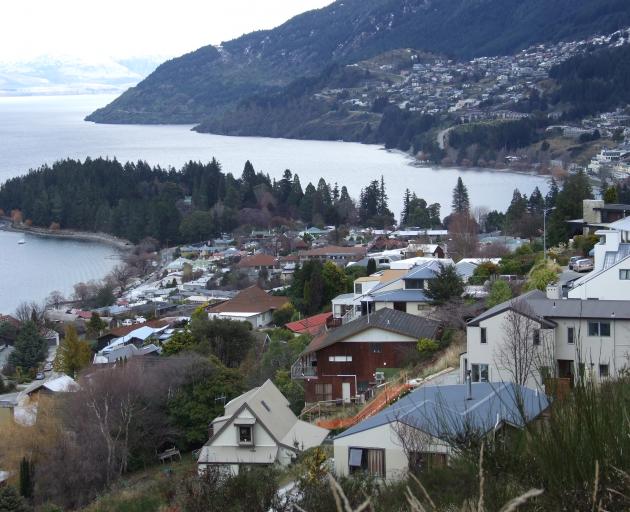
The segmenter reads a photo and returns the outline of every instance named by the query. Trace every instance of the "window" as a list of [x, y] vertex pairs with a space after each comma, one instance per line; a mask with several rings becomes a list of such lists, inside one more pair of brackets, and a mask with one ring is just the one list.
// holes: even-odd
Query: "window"
[[409, 452], [409, 470], [421, 472], [434, 468], [441, 468], [447, 466], [447, 456], [445, 453], [423, 452]]
[[630, 269], [620, 269], [619, 272], [619, 279], [622, 280], [630, 280]]
[[472, 375], [471, 376], [472, 382], [489, 382], [489, 368], [488, 364], [471, 364]]
[[357, 295], [361, 295], [362, 293], [362, 284], [360, 283], [355, 283], [355, 294]]
[[605, 378], [609, 377], [609, 365], [607, 364], [600, 364], [599, 367], [599, 372], [600, 378]]
[[573, 327], [568, 327], [567, 330], [567, 340], [569, 344], [574, 344], [575, 342], [575, 328]]
[[350, 473], [354, 473], [363, 471], [373, 476], [384, 478], [385, 476], [385, 454], [384, 450], [380, 449], [349, 448], [349, 465]]
[[315, 385], [316, 401], [332, 401], [332, 384], [328, 383], [328, 384], [319, 383]]
[[424, 289], [424, 280], [422, 279], [406, 279], [405, 282], [405, 289], [412, 290], [420, 290]]
[[481, 337], [480, 339], [482, 344], [486, 344], [487, 342], [487, 330], [485, 327], [481, 327], [480, 329], [481, 333]]
[[534, 329], [533, 332], [533, 345], [540, 345], [541, 341], [540, 340], [540, 329]]
[[352, 362], [352, 356], [329, 356], [329, 362]]
[[588, 322], [588, 332], [589, 336], [593, 336], [610, 337], [610, 322], [592, 321]]
[[374, 353], [382, 353], [382, 344], [380, 343], [372, 343], [371, 346], [371, 352]]
[[238, 437], [238, 445], [253, 445], [252, 426], [246, 425], [237, 425]]

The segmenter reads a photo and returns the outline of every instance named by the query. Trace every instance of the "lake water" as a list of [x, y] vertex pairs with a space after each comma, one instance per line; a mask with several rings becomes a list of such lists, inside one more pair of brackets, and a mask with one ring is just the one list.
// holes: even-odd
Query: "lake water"
[[[215, 156], [225, 171], [240, 175], [246, 160], [250, 159], [255, 168], [279, 179], [286, 168], [299, 175], [303, 187], [323, 177], [329, 182], [347, 186], [351, 195], [357, 198], [360, 191], [370, 180], [385, 177], [390, 206], [396, 215], [400, 214], [404, 190], [408, 188], [430, 203], [442, 203], [442, 216], [450, 210], [451, 193], [458, 177], [462, 175], [473, 205], [503, 210], [509, 205], [514, 187], [528, 194], [537, 186], [545, 193], [548, 188], [547, 179], [530, 175], [476, 170], [436, 169], [412, 166], [410, 158], [397, 152], [388, 152], [377, 146], [338, 142], [300, 141], [281, 139], [226, 137], [192, 132], [188, 126], [98, 125], [82, 121], [86, 114], [112, 100], [112, 95], [83, 96], [0, 98], [0, 182], [61, 158], [110, 157], [122, 161], [143, 159], [152, 164], [179, 167], [189, 160], [208, 161]], [[49, 291], [56, 288], [69, 289], [79, 276], [100, 277], [107, 271], [111, 249], [98, 244], [46, 239], [26, 244], [23, 248], [33, 249], [33, 258], [23, 259], [12, 234], [0, 232], [0, 312], [9, 310], [22, 300], [39, 299], [43, 289]], [[66, 285], [30, 279], [45, 262]], [[75, 253], [76, 258], [70, 266], [68, 258]]]
[[[0, 231], [0, 313], [12, 313], [17, 305], [23, 301], [43, 301], [52, 290], [60, 290], [66, 297], [72, 294], [74, 283], [103, 278], [119, 261], [118, 253], [113, 246], [97, 243], [47, 237], [4, 231]], [[24, 240], [25, 244], [19, 244], [19, 240]]]

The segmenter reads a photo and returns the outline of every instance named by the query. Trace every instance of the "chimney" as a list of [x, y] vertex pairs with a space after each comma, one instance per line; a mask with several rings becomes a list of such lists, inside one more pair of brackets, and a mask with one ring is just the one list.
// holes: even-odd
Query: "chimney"
[[557, 284], [551, 284], [546, 287], [546, 295], [548, 299], [555, 300], [560, 300], [562, 297], [562, 292], [561, 285]]
[[466, 400], [471, 400], [473, 399], [472, 392], [471, 370], [467, 370], [466, 373], [467, 392], [467, 396]]

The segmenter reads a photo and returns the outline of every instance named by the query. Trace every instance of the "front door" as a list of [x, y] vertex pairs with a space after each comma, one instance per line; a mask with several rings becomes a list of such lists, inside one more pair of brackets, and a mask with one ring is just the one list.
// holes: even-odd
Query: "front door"
[[350, 402], [351, 394], [351, 384], [348, 382], [343, 382], [342, 385], [342, 398], [344, 403], [348, 403]]

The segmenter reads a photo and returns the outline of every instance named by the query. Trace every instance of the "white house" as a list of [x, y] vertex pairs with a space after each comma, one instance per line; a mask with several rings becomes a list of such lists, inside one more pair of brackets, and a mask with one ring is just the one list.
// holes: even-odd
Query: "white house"
[[[540, 389], [544, 383], [545, 372], [548, 376], [568, 379], [571, 383], [581, 376], [598, 380], [616, 376], [623, 370], [630, 367], [630, 309], [628, 301], [607, 300], [550, 299], [543, 292], [536, 290], [496, 306], [471, 320], [467, 327], [467, 352], [462, 355], [460, 360], [461, 380], [469, 370], [473, 382], [513, 382], [515, 370], [520, 374], [519, 382]], [[518, 357], [512, 355], [515, 351], [519, 353]]]
[[585, 299], [612, 300], [630, 300], [630, 218], [624, 218], [607, 225], [609, 229], [598, 230], [594, 233], [600, 237], [600, 241], [594, 247], [594, 267], [592, 271], [574, 282], [568, 293], [568, 298]]
[[267, 380], [262, 386], [253, 389], [232, 400], [225, 405], [224, 415], [213, 420], [210, 429], [210, 439], [201, 449], [198, 460], [199, 472], [210, 466], [217, 466], [236, 475], [241, 465], [266, 465], [279, 464], [285, 466], [291, 462], [299, 452], [321, 444], [330, 431], [299, 420], [291, 410], [287, 400], [271, 381]]
[[227, 319], [237, 321], [248, 321], [255, 328], [265, 327], [272, 322], [273, 312], [288, 303], [288, 298], [283, 296], [274, 296], [268, 293], [256, 285], [255, 285], [240, 291], [234, 298], [212, 307], [208, 311], [209, 318], [214, 318]]
[[[509, 383], [494, 385], [486, 383], [478, 383], [469, 385], [425, 386], [414, 391], [380, 412], [343, 432], [334, 439], [335, 474], [344, 475], [364, 471], [376, 477], [392, 481], [404, 478], [410, 468], [423, 469], [447, 464], [455, 438], [467, 434], [484, 436], [508, 426], [519, 428], [541, 415], [548, 407], [549, 403], [545, 395], [534, 390]], [[516, 404], [524, 405], [521, 410]]]

